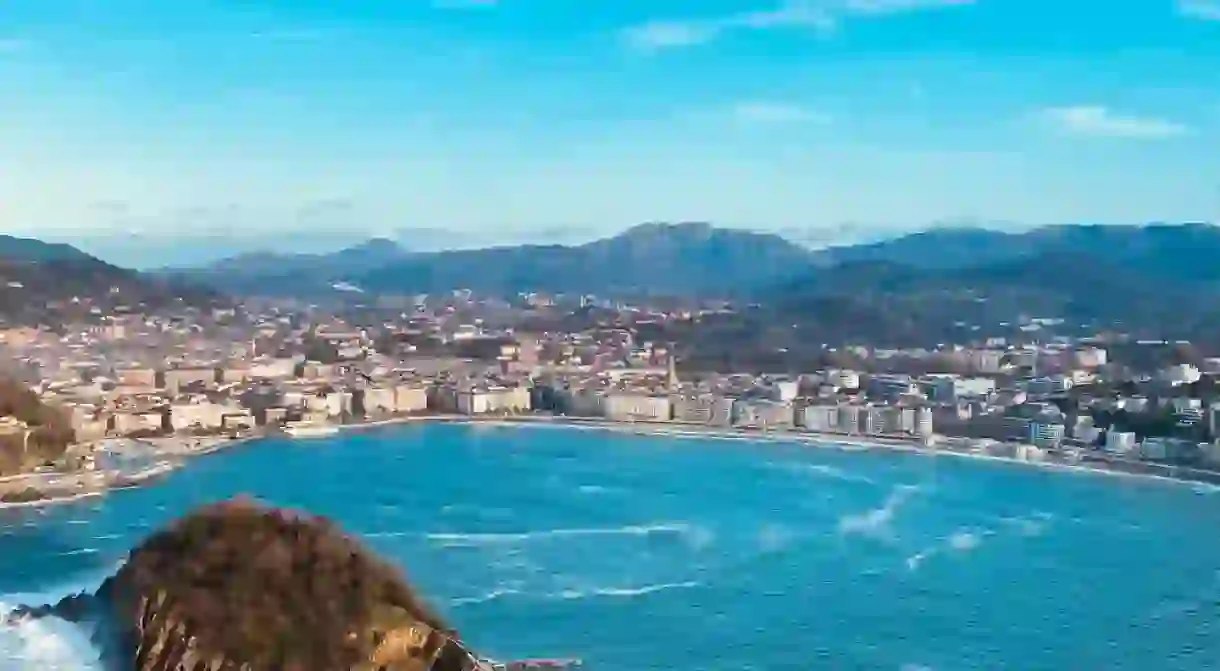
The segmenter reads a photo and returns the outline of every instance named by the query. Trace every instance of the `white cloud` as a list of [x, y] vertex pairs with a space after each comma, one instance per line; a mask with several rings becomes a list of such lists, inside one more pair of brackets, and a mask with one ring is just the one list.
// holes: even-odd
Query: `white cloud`
[[1190, 131], [1185, 125], [1165, 119], [1117, 114], [1106, 107], [1093, 105], [1074, 106], [1051, 108], [1043, 111], [1043, 116], [1062, 131], [1078, 135], [1143, 139], [1160, 139], [1182, 135]]
[[1183, 16], [1190, 18], [1207, 21], [1220, 21], [1220, 0], [1178, 0], [1177, 7], [1178, 12]]
[[670, 48], [694, 46], [712, 41], [726, 33], [734, 31], [758, 31], [778, 29], [807, 29], [822, 34], [835, 30], [843, 21], [856, 17], [876, 17], [903, 13], [972, 5], [976, 0], [786, 0], [777, 6], [767, 9], [743, 12], [709, 19], [693, 20], [658, 20], [631, 27], [625, 31], [625, 39], [628, 45], [639, 50], [654, 51]]
[[829, 116], [796, 104], [771, 101], [747, 101], [735, 105], [732, 109], [732, 114], [735, 119], [741, 122], [751, 124], [824, 123], [830, 123]]

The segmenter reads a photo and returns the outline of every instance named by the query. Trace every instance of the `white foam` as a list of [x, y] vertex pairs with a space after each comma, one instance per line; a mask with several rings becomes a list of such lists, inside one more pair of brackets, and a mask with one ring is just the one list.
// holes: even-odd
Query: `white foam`
[[[65, 621], [50, 617], [34, 620], [26, 620], [10, 625], [0, 625], [0, 669], [7, 671], [91, 671], [101, 669], [97, 652], [93, 648], [86, 632]], [[115, 569], [111, 569], [79, 582], [35, 593], [17, 593], [0, 595], [0, 620], [18, 605], [41, 605], [54, 603], [67, 596], [95, 589], [102, 580]]]
[[809, 474], [842, 481], [866, 484], [875, 484], [872, 479], [862, 475], [851, 473], [827, 464], [790, 464], [782, 466], [783, 469], [798, 473]]
[[582, 485], [578, 487], [578, 491], [585, 494], [603, 494], [607, 493], [611, 490], [607, 487], [599, 485]]
[[649, 525], [632, 525], [610, 528], [572, 528], [513, 533], [433, 533], [427, 534], [428, 540], [452, 547], [480, 545], [517, 543], [549, 538], [595, 536], [646, 536], [658, 534], [689, 534], [693, 527], [684, 523], [660, 523]]
[[977, 548], [981, 543], [981, 539], [978, 534], [970, 531], [961, 530], [954, 533], [947, 539], [947, 544], [950, 549], [960, 552], [966, 552]]
[[626, 598], [643, 596], [663, 591], [678, 589], [688, 589], [698, 587], [699, 583], [690, 581], [658, 584], [639, 587], [597, 587], [579, 590], [575, 589], [562, 591], [557, 597], [565, 600], [582, 599], [594, 597], [613, 597]]
[[898, 485], [893, 488], [883, 504], [879, 507], [862, 513], [846, 515], [839, 519], [838, 527], [840, 534], [853, 534], [878, 537], [888, 537], [892, 535], [890, 524], [901, 507], [920, 488], [910, 485]]
[[508, 588], [498, 588], [477, 596], [451, 599], [450, 603], [455, 606], [470, 605], [484, 603], [500, 599], [506, 596], [520, 594], [519, 590]]
[[782, 551], [790, 545], [793, 538], [793, 534], [791, 530], [782, 525], [767, 524], [763, 526], [759, 533], [758, 539], [760, 551], [764, 553], [770, 553]]
[[1049, 521], [1048, 518], [1036, 515], [1029, 517], [1010, 517], [1000, 518], [1000, 521], [1016, 528], [1021, 535], [1032, 537], [1041, 535], [1044, 531]]
[[920, 565], [927, 559], [935, 555], [937, 550], [934, 548], [930, 548], [919, 552], [907, 558], [906, 563], [908, 570], [913, 571], [917, 570]]

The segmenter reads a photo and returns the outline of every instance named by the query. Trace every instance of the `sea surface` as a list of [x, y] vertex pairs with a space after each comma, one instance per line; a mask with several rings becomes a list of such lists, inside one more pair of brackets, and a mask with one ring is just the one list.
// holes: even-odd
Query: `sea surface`
[[[946, 457], [714, 438], [645, 437], [612, 431], [573, 428], [430, 424], [392, 427], [311, 440], [268, 439], [199, 459], [158, 484], [68, 506], [0, 511], [0, 603], [47, 601], [97, 584], [143, 536], [195, 506], [241, 493], [332, 517], [402, 566], [477, 649], [494, 657], [577, 656], [590, 671], [801, 670], [955, 671], [959, 670], [1192, 671], [1215, 668], [1220, 654], [1220, 497], [1196, 486], [1056, 471]], [[51, 620], [0, 629], [0, 670], [96, 669], [96, 658], [82, 634], [66, 623]]]

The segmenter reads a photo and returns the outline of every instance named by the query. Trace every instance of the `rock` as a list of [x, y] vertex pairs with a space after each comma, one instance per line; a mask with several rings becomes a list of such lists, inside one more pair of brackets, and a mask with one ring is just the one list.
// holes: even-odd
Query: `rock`
[[94, 627], [94, 638], [108, 667], [118, 671], [468, 671], [477, 665], [453, 631], [410, 587], [400, 572], [371, 553], [327, 520], [265, 507], [246, 499], [202, 508], [149, 538], [134, 550], [117, 573], [105, 581], [94, 594], [69, 597], [52, 606], [20, 609], [15, 617], [55, 616]]

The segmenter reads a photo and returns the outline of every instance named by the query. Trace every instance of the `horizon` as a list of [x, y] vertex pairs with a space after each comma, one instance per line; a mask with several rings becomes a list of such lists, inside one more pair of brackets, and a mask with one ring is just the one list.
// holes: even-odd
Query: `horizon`
[[1220, 213], [1220, 182], [1208, 151], [1220, 127], [1220, 15], [1220, 0], [1149, 0], [1118, 16], [1102, 1], [1007, 3], [994, 0], [681, 0], [608, 6], [593, 14], [556, 0], [456, 0], [410, 3], [358, 0], [339, 6], [306, 1], [149, 3], [11, 0], [0, 36], [0, 102], [8, 122], [0, 126], [0, 232], [45, 239], [103, 241], [134, 233], [128, 257], [221, 256], [256, 239], [293, 234], [289, 251], [324, 251], [336, 243], [422, 230], [461, 247], [528, 242], [573, 243], [610, 235], [631, 221], [710, 221], [726, 227], [776, 232], [803, 244], [831, 244], [915, 232], [946, 222], [969, 221], [1021, 229], [1057, 222], [1208, 221]]
[[[1068, 227], [1128, 227], [1132, 228], [1194, 226], [1220, 227], [1220, 221], [1154, 221], [1125, 224], [1082, 222], [1017, 227], [976, 222], [947, 222], [916, 230], [879, 230], [856, 233], [854, 237], [808, 241], [785, 231], [772, 231], [722, 225], [711, 222], [667, 222], [653, 221], [626, 226], [616, 231], [585, 239], [552, 241], [542, 240], [491, 241], [483, 243], [473, 240], [455, 242], [440, 229], [424, 229], [435, 244], [411, 244], [420, 240], [410, 237], [411, 231], [398, 231], [396, 236], [361, 236], [356, 232], [324, 234], [318, 238], [276, 243], [266, 237], [247, 237], [241, 240], [226, 239], [214, 248], [205, 246], [202, 250], [181, 237], [137, 238], [131, 236], [97, 237], [91, 238], [12, 236], [55, 244], [66, 244], [111, 264], [140, 271], [197, 268], [240, 257], [262, 255], [327, 255], [376, 242], [387, 242], [408, 253], [429, 253], [476, 250], [502, 247], [555, 245], [574, 247], [627, 234], [634, 229], [654, 225], [673, 227], [701, 225], [715, 229], [776, 236], [812, 252], [892, 241], [916, 235], [938, 232], [986, 231], [1011, 235], [1019, 235], [1049, 228]], [[148, 257], [148, 249], [159, 249], [160, 256]], [[182, 263], [166, 263], [166, 257], [183, 259]], [[150, 258], [161, 259], [161, 263], [141, 261]], [[219, 253], [220, 248], [229, 249], [228, 253]]]

